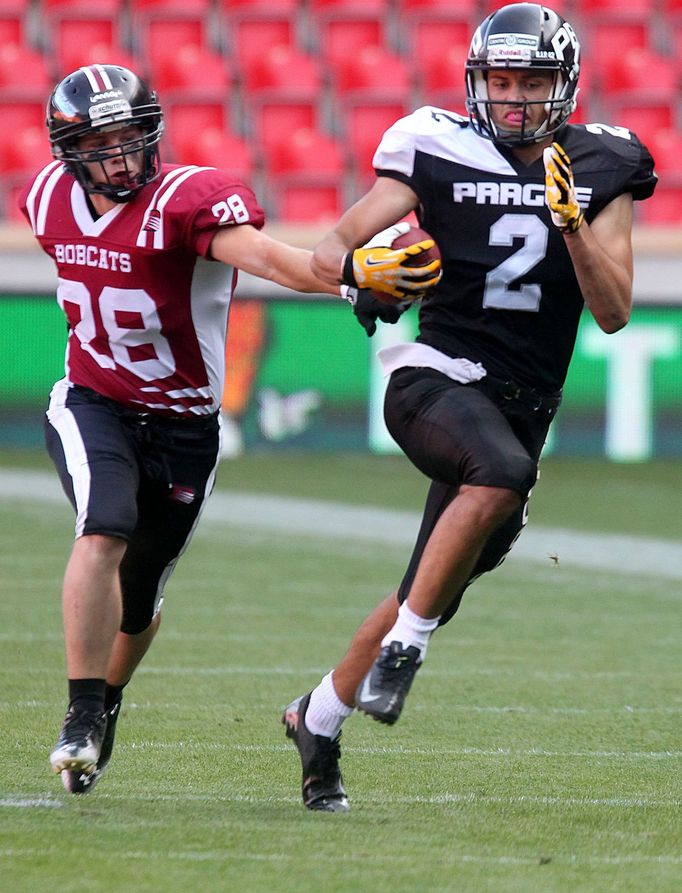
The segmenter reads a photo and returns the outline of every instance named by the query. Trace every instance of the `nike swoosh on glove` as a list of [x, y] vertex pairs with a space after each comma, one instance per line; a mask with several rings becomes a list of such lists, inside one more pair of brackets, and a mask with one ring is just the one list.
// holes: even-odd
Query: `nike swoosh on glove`
[[380, 232], [362, 247], [349, 252], [345, 255], [342, 265], [342, 282], [359, 289], [372, 289], [400, 299], [416, 299], [423, 296], [424, 292], [437, 284], [442, 275], [440, 258], [422, 264], [418, 263], [419, 256], [429, 251], [436, 244], [431, 238], [397, 249], [390, 248], [395, 238], [409, 231], [409, 223], [399, 223]]

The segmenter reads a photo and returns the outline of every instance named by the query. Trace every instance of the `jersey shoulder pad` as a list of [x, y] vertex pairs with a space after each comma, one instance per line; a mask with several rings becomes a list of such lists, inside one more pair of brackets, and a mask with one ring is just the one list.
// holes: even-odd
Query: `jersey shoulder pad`
[[403, 118], [399, 119], [387, 132], [395, 129], [407, 133], [411, 133], [416, 136], [450, 131], [454, 128], [461, 128], [469, 125], [469, 119], [465, 116], [455, 112], [432, 106], [423, 106]]
[[227, 172], [213, 167], [188, 166], [169, 166], [162, 182], [168, 191], [173, 191], [172, 200], [163, 202], [172, 217], [192, 223], [193, 227], [202, 229], [230, 224], [248, 223], [260, 229], [265, 221], [264, 213], [250, 187]]
[[635, 200], [648, 198], [654, 191], [658, 178], [654, 171], [654, 161], [649, 151], [636, 134], [624, 126], [599, 123], [592, 123], [581, 125], [569, 125], [567, 129], [570, 133], [568, 153], [572, 157], [594, 158], [594, 167], [615, 170], [622, 186], [621, 191], [630, 192]]
[[424, 106], [397, 121], [384, 133], [373, 159], [374, 169], [396, 171], [409, 178], [413, 173], [415, 153], [418, 148], [439, 144], [443, 140], [447, 140], [469, 126], [468, 118], [451, 111], [431, 106]]

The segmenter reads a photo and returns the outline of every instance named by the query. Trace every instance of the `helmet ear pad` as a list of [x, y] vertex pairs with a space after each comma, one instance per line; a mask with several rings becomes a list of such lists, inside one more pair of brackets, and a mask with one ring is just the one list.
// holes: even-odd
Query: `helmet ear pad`
[[[485, 138], [508, 145], [526, 145], [543, 140], [555, 133], [568, 119], [575, 109], [578, 92], [577, 84], [580, 67], [580, 44], [572, 26], [549, 8], [532, 3], [514, 3], [498, 9], [484, 20], [473, 35], [466, 64], [466, 104], [472, 126], [477, 133]], [[502, 132], [495, 124], [492, 117], [493, 104], [488, 95], [487, 84], [487, 71], [506, 67], [513, 70], [540, 69], [555, 72], [553, 86], [546, 100], [546, 118], [538, 128], [531, 132]]]
[[[161, 167], [158, 144], [164, 132], [163, 114], [155, 93], [133, 72], [121, 66], [103, 64], [86, 66], [69, 75], [58, 84], [49, 99], [47, 109], [47, 124], [53, 156], [62, 161], [87, 192], [102, 194], [116, 202], [128, 202], [137, 191], [160, 175]], [[119, 152], [126, 161], [131, 154], [142, 152], [141, 170], [124, 183], [113, 183], [105, 177], [103, 182], [94, 182], [87, 165], [99, 162], [105, 173], [104, 162]], [[90, 133], [133, 126], [140, 127], [141, 137], [109, 146], [102, 152], [83, 152], [79, 146], [81, 137]]]

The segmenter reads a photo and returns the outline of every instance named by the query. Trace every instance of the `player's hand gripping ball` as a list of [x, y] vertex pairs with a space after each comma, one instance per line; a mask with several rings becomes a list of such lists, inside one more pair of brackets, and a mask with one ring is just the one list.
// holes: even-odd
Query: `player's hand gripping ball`
[[374, 297], [389, 304], [421, 298], [438, 283], [442, 275], [440, 251], [432, 237], [422, 229], [403, 222], [381, 231], [362, 247], [348, 253], [344, 258], [342, 278], [344, 282], [357, 288], [370, 289]]

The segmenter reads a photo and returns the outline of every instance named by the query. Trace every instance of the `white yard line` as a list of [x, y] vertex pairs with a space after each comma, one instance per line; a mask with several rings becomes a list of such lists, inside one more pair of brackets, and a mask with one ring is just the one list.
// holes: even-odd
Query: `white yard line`
[[[297, 867], [301, 860], [300, 853], [292, 850], [272, 853], [250, 852], [243, 849], [226, 850], [187, 850], [163, 851], [148, 849], [141, 851], [121, 850], [116, 854], [121, 861], [139, 860], [146, 863], [152, 860], [165, 862], [268, 863]], [[682, 856], [675, 854], [650, 855], [638, 854], [610, 856], [580, 855], [567, 852], [553, 856], [545, 861], [556, 865], [586, 866], [653, 865], [682, 865]], [[438, 867], [456, 867], [462, 864], [474, 864], [516, 867], [543, 864], [542, 855], [522, 857], [506, 854], [496, 855], [483, 855], [463, 853], [438, 854]], [[367, 854], [331, 853], [326, 851], [318, 853], [306, 852], [307, 861], [341, 865], [364, 864], [367, 860]], [[56, 848], [19, 847], [0, 849], [0, 859], [34, 859], [60, 855], [62, 851]], [[413, 867], [413, 858], [391, 851], [384, 855], [373, 853], [372, 863], [382, 862], [392, 869], [401, 864]], [[59, 802], [27, 801], [22, 803], [0, 802], [0, 806], [53, 807], [65, 805]], [[234, 798], [230, 801], [281, 803], [295, 802], [295, 798]], [[137, 817], [136, 822], [140, 827], [158, 827], [158, 822], [146, 822]], [[433, 800], [415, 799], [406, 802], [434, 802]], [[134, 796], [125, 796], [126, 800], [141, 799]]]
[[[294, 536], [327, 537], [333, 539], [357, 540], [401, 547], [412, 547], [421, 517], [416, 513], [308, 499], [297, 499], [271, 495], [216, 491], [209, 500], [203, 522], [274, 532]], [[682, 580], [682, 544], [669, 540], [638, 536], [588, 532], [536, 526], [531, 521], [508, 558], [547, 565], [552, 555], [558, 556], [562, 566], [617, 572], [625, 575], [638, 574], [672, 580]], [[55, 475], [49, 472], [0, 469], [0, 500], [35, 501], [65, 505], [65, 499]]]

